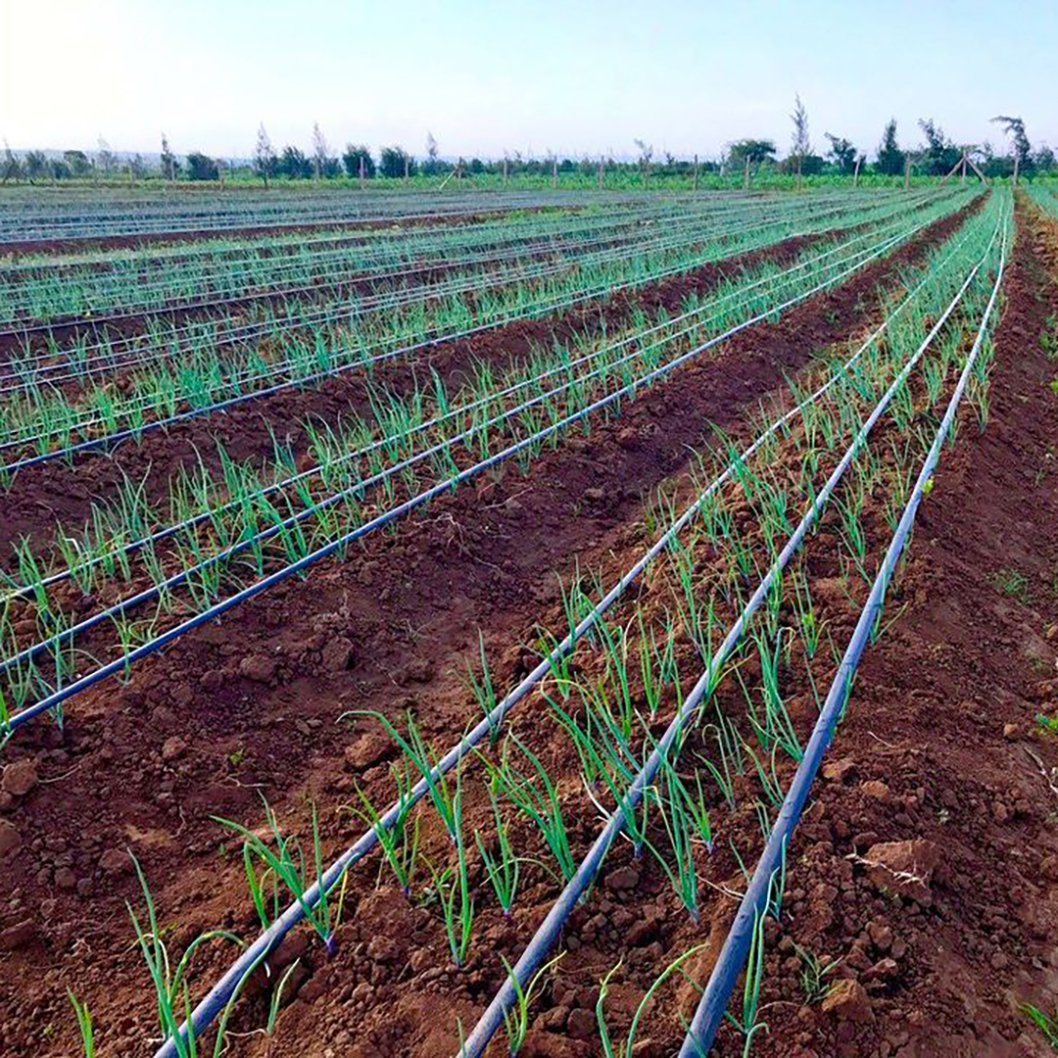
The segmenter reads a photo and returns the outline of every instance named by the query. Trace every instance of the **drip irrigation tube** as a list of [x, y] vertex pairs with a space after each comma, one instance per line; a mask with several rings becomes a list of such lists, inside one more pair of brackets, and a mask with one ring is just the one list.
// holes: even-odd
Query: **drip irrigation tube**
[[806, 748], [759, 861], [708, 982], [679, 1053], [679, 1058], [700, 1058], [708, 1054], [727, 1007], [728, 1001], [747, 957], [758, 917], [766, 906], [772, 879], [781, 866], [787, 846], [807, 802], [811, 787], [852, 690], [853, 681], [876, 622], [883, 609], [886, 593], [939, 460], [978, 355], [1000, 290], [1005, 264], [1005, 244], [1001, 251], [995, 283], [972, 348], [906, 506], [892, 538], [844, 654]]
[[[27, 275], [16, 282], [0, 268], [0, 338], [26, 336], [55, 329], [98, 328], [107, 323], [232, 304], [304, 290], [319, 290], [321, 286], [282, 285], [292, 277], [333, 279], [342, 272], [341, 283], [354, 281], [348, 273], [352, 265], [358, 282], [402, 276], [426, 269], [491, 261], [529, 252], [576, 250], [626, 241], [660, 225], [667, 229], [697, 226], [704, 232], [720, 232], [737, 223], [748, 227], [850, 211], [855, 206], [890, 205], [835, 199], [828, 202], [793, 206], [774, 202], [752, 211], [745, 202], [720, 209], [709, 204], [693, 208], [666, 206], [592, 214], [573, 213], [524, 224], [491, 222], [454, 231], [450, 226], [369, 240], [348, 236], [330, 237], [292, 248], [293, 252], [263, 256], [267, 243], [235, 260], [207, 254], [191, 255], [170, 266], [171, 275], [137, 268], [137, 261], [123, 261], [120, 269], [100, 272], [67, 265], [60, 275], [22, 266]], [[74, 285], [74, 295], [85, 304], [81, 312], [33, 310], [58, 284]], [[215, 287], [207, 297], [190, 289], [205, 284]], [[124, 303], [110, 307], [106, 302], [116, 296]], [[85, 315], [101, 305], [104, 315]]]
[[[388, 271], [382, 263], [372, 272], [373, 262], [359, 268], [353, 267], [355, 255], [347, 251], [333, 260], [322, 260], [324, 266], [312, 272], [313, 265], [321, 263], [320, 258], [295, 258], [273, 278], [230, 294], [220, 293], [191, 300], [173, 300], [160, 305], [137, 305], [100, 315], [78, 316], [39, 321], [33, 318], [10, 320], [0, 331], [0, 339], [23, 338], [60, 329], [97, 330], [111, 324], [213, 309], [238, 308], [256, 301], [281, 299], [304, 293], [316, 295], [327, 294], [354, 283], [377, 283], [404, 278], [433, 270], [455, 270], [529, 258], [563, 254], [573, 255], [594, 249], [599, 253], [628, 245], [640, 235], [631, 224], [630, 230], [617, 232], [604, 229], [580, 239], [564, 239], [564, 230], [533, 237], [535, 241], [526, 243], [523, 233], [512, 233], [505, 239], [487, 240], [464, 256], [423, 258], [418, 253], [413, 261], [398, 259]], [[216, 275], [188, 276], [185, 282], [192, 283], [211, 279], [228, 280], [238, 277], [238, 273], [221, 272]], [[305, 281], [292, 285], [282, 285], [285, 277], [281, 272], [300, 272], [307, 273]], [[704, 218], [697, 215], [670, 221], [671, 227], [691, 227]], [[434, 250], [435, 254], [447, 252], [442, 245]]]
[[[111, 448], [124, 441], [182, 422], [219, 412], [293, 388], [306, 386], [366, 366], [364, 360], [356, 360], [313, 374], [283, 381], [262, 389], [256, 389], [201, 408], [196, 408], [134, 427], [34, 456], [25, 457], [0, 467], [0, 475], [10, 475], [37, 465], [85, 452]], [[530, 318], [534, 315], [547, 312], [557, 306], [567, 308], [584, 301], [592, 300], [601, 293], [611, 293], [640, 285], [647, 280], [635, 279], [623, 284], [608, 286], [584, 292], [571, 299], [563, 299], [519, 314], [483, 324], [454, 334], [448, 333], [374, 356], [366, 363], [371, 365], [405, 356], [411, 353], [494, 329], [515, 319]], [[890, 238], [887, 247], [910, 238], [926, 227], [929, 222], [923, 222]], [[853, 238], [813, 260], [820, 260], [877, 233], [871, 232]], [[651, 281], [670, 275], [687, 271], [686, 266], [681, 265], [646, 277]], [[31, 444], [34, 438], [0, 443], [0, 451], [22, 444]], [[804, 262], [794, 268], [804, 267]]]
[[[688, 251], [704, 240], [684, 234], [659, 236], [648, 243], [625, 243], [568, 260], [560, 258], [512, 258], [505, 271], [479, 272], [472, 269], [458, 271], [430, 285], [401, 287], [395, 290], [368, 294], [357, 301], [286, 320], [282, 318], [243, 326], [251, 337], [276, 337], [299, 327], [316, 316], [343, 320], [471, 293], [511, 287], [567, 274], [585, 266], [617, 266], [638, 261], [643, 254]], [[163, 338], [155, 344], [132, 350], [133, 356], [123, 360], [113, 355], [117, 343], [100, 343], [98, 347], [109, 349], [102, 357], [88, 358], [93, 362], [107, 359], [114, 369], [176, 358], [179, 352], [194, 352]], [[233, 388], [243, 383], [258, 381], [281, 373], [286, 364], [278, 362], [265, 372], [230, 375], [217, 387]], [[27, 378], [4, 389], [3, 394], [18, 394], [54, 386], [58, 380], [43, 378]], [[66, 431], [60, 428], [26, 437], [11, 437], [9, 430], [1, 447], [5, 449]], [[199, 320], [181, 329], [193, 340], [212, 322], [222, 321]], [[125, 409], [123, 415], [151, 409], [153, 404], [140, 402]], [[105, 422], [102, 418], [82, 420], [74, 425], [81, 428]], [[76, 365], [78, 360], [74, 357], [55, 364], [56, 370]], [[29, 371], [43, 372], [50, 369], [29, 367]], [[729, 233], [735, 235], [745, 233], [740, 229]], [[135, 344], [140, 335], [129, 340]]]
[[[429, 488], [359, 527], [221, 601], [148, 642], [9, 716], [5, 725], [9, 733], [108, 677], [127, 670], [133, 662], [154, 653], [189, 631], [213, 620], [242, 602], [297, 574], [375, 530], [389, 524], [434, 499], [577, 422], [664, 376], [685, 362], [734, 335], [816, 294], [863, 267], [868, 259], [780, 305], [771, 307], [697, 347], [677, 357], [637, 380], [612, 392], [444, 481]], [[33, 657], [51, 645], [59, 645], [104, 620], [159, 595], [165, 589], [179, 584], [198, 569], [205, 568], [232, 554], [233, 547], [205, 562], [88, 619], [48, 640], [27, 649]], [[5, 670], [27, 654], [23, 652], [0, 665]], [[245, 551], [250, 541], [233, 546]]]
[[[90, 228], [77, 217], [58, 217], [52, 222], [57, 224], [84, 225], [81, 230], [36, 228], [11, 230], [0, 224], [0, 247], [5, 252], [17, 251], [19, 245], [26, 243], [80, 241], [148, 236], [159, 236], [252, 230], [256, 231], [292, 229], [305, 226], [316, 227], [334, 223], [353, 226], [504, 213], [524, 209], [547, 210], [582, 207], [584, 201], [568, 193], [550, 200], [527, 193], [524, 197], [519, 193], [517, 198], [512, 197], [494, 205], [467, 197], [464, 204], [451, 203], [452, 208], [415, 212], [394, 211], [387, 214], [365, 215], [356, 211], [309, 213], [301, 217], [286, 212], [281, 220], [271, 221], [250, 215], [225, 214], [230, 223], [208, 224], [199, 223], [183, 227], [128, 227], [117, 231], [112, 227]], [[216, 213], [184, 213], [180, 219], [194, 220], [197, 215], [215, 219]], [[118, 214], [92, 219], [121, 222], [129, 214]], [[160, 217], [158, 223], [163, 225], [168, 218]], [[274, 213], [284, 209], [277, 203]]]
[[[44, 352], [9, 361], [0, 379], [4, 384], [1, 394], [19, 393], [46, 383], [50, 385], [122, 368], [126, 369], [163, 358], [168, 360], [189, 349], [192, 341], [209, 339], [217, 345], [238, 344], [260, 337], [272, 337], [312, 325], [340, 321], [352, 314], [372, 313], [417, 300], [409, 295], [452, 295], [509, 285], [512, 272], [498, 278], [490, 275], [487, 287], [466, 283], [481, 277], [472, 276], [446, 280], [443, 284], [366, 297], [354, 305], [305, 311], [297, 315], [238, 326], [224, 331], [224, 319], [201, 320], [177, 326], [165, 338], [150, 337], [150, 344], [143, 345], [144, 334], [97, 342], [91, 345], [76, 344], [64, 353]], [[630, 249], [627, 242], [589, 254], [575, 262], [579, 268], [588, 260], [617, 264], [634, 260], [646, 253], [668, 252], [701, 243], [722, 248], [723, 241], [780, 226], [788, 226], [801, 218], [799, 214], [788, 217], [774, 216], [765, 223], [738, 224], [718, 227], [699, 234], [661, 235]], [[515, 279], [545, 279], [569, 271], [569, 266], [540, 264]], [[687, 270], [684, 265], [650, 274], [651, 279]], [[867, 222], [883, 226], [894, 214], [885, 212]], [[723, 260], [761, 248], [755, 245], [714, 259]], [[229, 379], [227, 383], [265, 379], [268, 374]], [[839, 224], [823, 229], [813, 229], [813, 233], [824, 234], [844, 230]], [[849, 211], [836, 208], [816, 218], [839, 215]], [[788, 232], [769, 246], [804, 233]], [[45, 377], [51, 373], [66, 370], [67, 375]], [[597, 289], [605, 291], [619, 288], [610, 284]], [[917, 209], [931, 200], [924, 198], [915, 204]], [[79, 424], [92, 426], [98, 419]]]
[[[143, 335], [102, 342], [80, 348], [79, 353], [106, 351], [103, 356], [87, 358], [91, 361], [113, 359], [113, 352], [126, 347], [130, 349], [142, 341]], [[920, 195], [910, 202], [904, 202], [898, 210], [881, 209], [868, 223], [882, 224], [896, 214], [906, 216], [909, 206], [915, 209], [942, 200], [944, 196], [932, 195]], [[285, 330], [318, 322], [340, 319], [343, 314], [327, 308], [289, 320], [278, 320]], [[136, 353], [172, 351], [174, 340], [178, 342], [186, 335], [190, 337], [202, 330], [202, 322], [174, 329], [161, 346], [135, 349]], [[248, 324], [213, 339], [218, 342], [229, 343], [250, 339], [266, 333], [266, 324]], [[720, 227], [709, 233], [711, 238], [720, 238], [769, 226], [769, 224]], [[816, 219], [851, 212], [846, 207], [808, 214]], [[52, 352], [34, 355], [17, 363], [31, 367], [34, 363], [53, 357]], [[823, 234], [842, 229], [839, 224], [819, 232]], [[802, 218], [800, 213], [792, 213], [788, 218], [791, 222]], [[770, 223], [774, 224], [785, 217], [779, 213]], [[739, 215], [724, 220], [729, 224]], [[805, 232], [795, 232], [785, 237], [791, 237]], [[72, 357], [67, 363], [72, 364], [76, 362]], [[682, 243], [690, 245], [687, 239]]]
[[[870, 433], [897, 392], [957, 306], [985, 260], [980, 260], [933, 328], [891, 384], [863, 425], [723, 640], [663, 734], [659, 738], [616, 809], [554, 904], [463, 1046], [457, 1058], [479, 1058], [536, 971], [543, 965], [570, 915], [594, 881], [611, 846], [624, 827], [628, 811], [634, 811], [682, 733], [701, 705], [708, 701], [724, 668], [737, 648], [750, 621], [767, 598], [772, 587], [798, 550], [854, 459], [866, 445]], [[986, 257], [995, 239], [994, 233]]]
[[[508, 418], [561, 391], [581, 383], [601, 372], [612, 370], [640, 356], [647, 350], [689, 334], [715, 319], [717, 305], [747, 295], [749, 291], [832, 255], [831, 251], [774, 276], [767, 276], [732, 291], [706, 306], [680, 314], [593, 352], [559, 364], [541, 373], [427, 420], [408, 430], [385, 435], [356, 451], [344, 454], [335, 460], [335, 465], [363, 458], [395, 442], [403, 442], [415, 435], [508, 397], [549, 377], [567, 373], [573, 368], [634, 343], [638, 344], [648, 336], [671, 328], [708, 310], [713, 314], [678, 331], [673, 331], [652, 345], [638, 348], [635, 352], [586, 375], [582, 375], [507, 412], [501, 418]], [[211, 508], [92, 559], [80, 569], [88, 569], [120, 554], [127, 555], [242, 506], [242, 500], [234, 500]], [[29, 597], [40, 587], [46, 588], [70, 578], [72, 571], [69, 567], [32, 583], [23, 585], [8, 592], [0, 591], [0, 600]], [[322, 472], [322, 465], [317, 464], [264, 487], [253, 494], [261, 497], [273, 495]], [[366, 482], [360, 481], [354, 489], [343, 491], [342, 496], [389, 477], [434, 453], [435, 447], [403, 462]], [[461, 434], [448, 443], [457, 444]], [[474, 426], [475, 431], [491, 423]]]
[[[318, 323], [336, 322], [389, 309], [399, 309], [432, 299], [507, 288], [522, 282], [545, 280], [588, 266], [620, 266], [649, 254], [663, 254], [699, 248], [695, 253], [724, 248], [724, 241], [774, 227], [773, 223], [697, 232], [691, 224], [688, 231], [660, 236], [633, 244], [630, 240], [619, 241], [602, 250], [589, 250], [579, 257], [555, 261], [554, 254], [523, 258], [516, 254], [508, 258], [514, 265], [506, 271], [478, 273], [464, 270], [475, 262], [456, 261], [456, 273], [430, 286], [406, 286], [394, 291], [371, 293], [340, 308], [325, 308], [244, 325], [225, 333], [223, 318], [210, 318], [183, 325], [161, 338], [154, 336], [146, 346], [142, 344], [143, 335], [66, 349], [57, 361], [53, 352], [40, 353], [29, 360], [13, 360], [0, 370], [0, 397], [10, 398], [40, 387], [104, 375], [108, 372], [176, 359], [181, 352], [194, 352], [189, 343], [211, 340], [215, 346], [244, 344], [256, 338], [273, 338]], [[285, 365], [279, 362], [269, 371], [225, 378], [224, 386], [263, 380], [278, 374]], [[33, 437], [5, 441], [4, 448], [50, 435], [41, 433]], [[713, 260], [725, 260], [754, 250], [741, 248]], [[124, 415], [152, 407], [145, 403], [126, 408]], [[79, 421], [78, 427], [96, 425], [101, 419]], [[214, 323], [219, 331], [208, 333]], [[57, 371], [67, 371], [66, 375], [53, 375]]]
[[[697, 515], [708, 498], [731, 479], [737, 467], [744, 464], [772, 436], [818, 400], [844, 377], [870, 346], [881, 337], [895, 317], [908, 306], [931, 277], [927, 276], [917, 285], [826, 382], [790, 410], [775, 420], [715, 478], [680, 516], [561, 641], [491, 711], [436, 763], [429, 775], [422, 778], [381, 816], [377, 825], [369, 829], [330, 866], [319, 881], [307, 890], [302, 901], [294, 901], [240, 956], [194, 1010], [188, 1022], [181, 1027], [180, 1035], [185, 1041], [190, 1030], [198, 1038], [237, 995], [244, 980], [322, 897], [336, 886], [346, 872], [378, 846], [378, 827], [392, 829], [408, 810], [425, 797], [433, 786], [500, 726], [514, 709], [551, 670], [554, 663], [567, 656]], [[178, 1050], [172, 1038], [160, 1047], [155, 1058], [175, 1058]]]

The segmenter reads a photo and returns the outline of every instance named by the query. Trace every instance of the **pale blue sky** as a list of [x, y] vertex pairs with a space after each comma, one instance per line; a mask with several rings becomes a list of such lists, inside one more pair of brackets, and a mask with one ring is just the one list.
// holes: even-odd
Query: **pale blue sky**
[[890, 114], [898, 119], [902, 142], [918, 142], [917, 118], [932, 115], [957, 142], [1002, 141], [988, 119], [999, 112], [1023, 115], [1031, 138], [1058, 146], [1054, 63], [1058, 50], [1058, 0], [1003, 3], [993, 0], [803, 0], [799, 2], [679, 0], [537, 0], [523, 3], [447, 0], [0, 0], [0, 135], [14, 147], [93, 148], [101, 134], [114, 149], [156, 151], [162, 128], [179, 154], [195, 148], [226, 156], [251, 154], [257, 125], [264, 120], [274, 144], [309, 144], [312, 122], [318, 119], [333, 149], [347, 142], [400, 143], [420, 155], [429, 129], [446, 155], [500, 156], [504, 151], [631, 154], [636, 136], [676, 154], [716, 155], [727, 141], [743, 136], [772, 137], [786, 150], [794, 92], [800, 92], [809, 112], [813, 144], [825, 148], [824, 131], [848, 136], [872, 152]]

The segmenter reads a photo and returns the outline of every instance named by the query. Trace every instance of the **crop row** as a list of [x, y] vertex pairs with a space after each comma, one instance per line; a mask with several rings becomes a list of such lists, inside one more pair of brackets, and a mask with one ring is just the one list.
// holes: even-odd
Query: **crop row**
[[[343, 972], [342, 909], [351, 867], [375, 847], [383, 854], [383, 881], [407, 897], [407, 914], [435, 951], [448, 950], [455, 971], [445, 981], [465, 998], [460, 975], [473, 969], [502, 987], [458, 1052], [477, 1056], [496, 1031], [505, 1031], [513, 1054], [524, 1040], [530, 1005], [555, 969], [549, 948], [608, 855], [667, 882], [690, 927], [672, 932], [675, 945], [695, 935], [709, 889], [768, 841], [790, 775], [806, 757], [805, 734], [826, 684], [848, 690], [836, 643], [848, 602], [822, 587], [838, 577], [853, 600], [872, 579], [875, 556], [905, 519], [923, 451], [936, 452], [935, 409], [969, 385], [981, 422], [987, 417], [987, 346], [968, 345], [994, 305], [993, 275], [1005, 237], [1006, 205], [997, 195], [987, 210], [933, 255], [878, 328], [790, 412], [764, 427], [754, 445], [703, 457], [698, 499], [677, 519], [673, 500], [660, 501], [655, 515], [672, 525], [634, 571], [604, 596], [588, 578], [568, 586], [562, 599], [566, 625], [539, 635], [540, 665], [501, 700], [487, 666], [474, 677], [475, 698], [486, 717], [447, 754], [436, 751], [413, 718], [383, 720], [397, 747], [394, 805], [384, 810], [373, 792], [362, 789], [350, 809], [368, 830], [327, 869], [322, 866], [326, 826], [314, 812], [306, 856], [271, 809], [262, 830], [221, 821], [243, 844], [251, 907], [264, 930], [194, 1013], [194, 1033], [179, 1032], [191, 992], [179, 954], [169, 951], [153, 917], [137, 926], [157, 997], [164, 1056], [192, 1054], [204, 1029], [219, 1016], [223, 1035], [245, 983], [294, 924], [305, 920], [326, 944], [330, 974]], [[497, 918], [515, 920], [521, 945], [528, 922], [543, 923], [514, 965], [473, 941]], [[763, 929], [754, 927], [756, 952], [735, 1026], [749, 1045], [759, 1030]], [[642, 1014], [690, 955], [669, 944], [665, 968], [636, 969], [645, 998], [625, 1040], [630, 1054]], [[768, 877], [766, 912], [782, 913], [782, 871]], [[599, 1032], [611, 1047], [618, 1030], [607, 1018], [605, 981], [597, 1005]], [[593, 973], [595, 968], [569, 950], [561, 957], [563, 973]], [[273, 983], [271, 1032], [283, 990], [282, 975]], [[361, 728], [373, 719], [359, 714], [345, 719]], [[512, 711], [531, 699], [539, 708]], [[634, 598], [624, 591], [638, 577]]]
[[[358, 247], [343, 251], [343, 259], [337, 262], [306, 255], [294, 264], [302, 273], [291, 284], [213, 297], [201, 288], [209, 277], [177, 277], [181, 287], [194, 299], [144, 312], [107, 312], [105, 304], [82, 319], [63, 321], [62, 333], [85, 331], [131, 345], [140, 329], [151, 331], [156, 316], [173, 315], [178, 308], [181, 322], [199, 316], [219, 320], [236, 314], [244, 325], [277, 303], [287, 321], [296, 316], [298, 303], [336, 301], [343, 290], [364, 295], [422, 275], [424, 280], [476, 266], [484, 276], [493, 264], [569, 256], [574, 260], [595, 250], [627, 248], [640, 241], [646, 248], [660, 240], [671, 242], [682, 233], [693, 231], [701, 240], [762, 227], [770, 220], [795, 224], [798, 214], [787, 209], [778, 210], [687, 212], [668, 218], [660, 212], [614, 231], [608, 226], [598, 233], [583, 224], [583, 214], [568, 215], [564, 227], [535, 241], [519, 226], [508, 226], [503, 232], [481, 232], [469, 224], [458, 229], [465, 235], [460, 246], [451, 246], [448, 239], [427, 242], [417, 232], [374, 245], [368, 255]], [[23, 354], [15, 358], [18, 370], [40, 376], [39, 365], [52, 361], [60, 348], [54, 340], [43, 345], [41, 338], [53, 334], [52, 326], [40, 324], [30, 329], [16, 328], [7, 333], [23, 336]], [[151, 294], [150, 286], [134, 279], [120, 283], [121, 288]], [[175, 337], [172, 326], [159, 333], [155, 324], [153, 331], [159, 340]], [[223, 271], [224, 282], [239, 281], [238, 272]], [[835, 215], [848, 207], [832, 206]]]
[[[221, 452], [224, 479], [219, 490], [207, 472], [178, 481], [167, 512], [153, 511], [136, 488], [129, 488], [80, 535], [62, 528], [54, 552], [62, 566], [49, 568], [29, 542], [20, 546], [13, 587], [6, 595], [1, 635], [8, 721], [16, 725], [106, 674], [127, 668], [127, 659], [167, 639], [173, 628], [190, 628], [206, 615], [335, 550], [344, 552], [353, 541], [511, 455], [526, 463], [573, 424], [590, 425], [589, 415], [618, 412], [621, 402], [691, 358], [703, 356], [733, 334], [839, 282], [891, 250], [923, 226], [925, 219], [872, 243], [838, 241], [827, 249], [809, 251], [787, 269], [763, 263], [676, 316], [650, 325], [635, 319], [624, 337], [587, 337], [582, 343], [538, 350], [534, 359], [499, 377], [485, 364], [465, 389], [450, 395], [440, 384], [405, 395], [375, 391], [370, 418], [348, 421], [339, 432], [306, 428], [312, 443], [308, 468], [295, 452], [280, 449], [267, 477]], [[107, 626], [121, 647], [116, 660], [96, 660], [85, 636]], [[53, 589], [61, 590], [67, 609], [50, 596]], [[133, 592], [114, 598], [123, 581]], [[85, 599], [94, 599], [95, 614], [85, 610]], [[248, 573], [250, 587], [237, 584]]]
[[724, 217], [748, 213], [746, 204], [717, 205], [707, 202], [684, 205], [650, 202], [642, 206], [549, 213], [524, 213], [455, 226], [418, 227], [397, 233], [384, 229], [316, 236], [295, 241], [274, 236], [250, 239], [219, 254], [210, 243], [179, 258], [146, 250], [110, 253], [106, 271], [100, 270], [99, 261], [78, 267], [57, 256], [32, 266], [22, 263], [0, 270], [0, 321], [45, 320], [169, 306], [185, 301], [242, 296], [264, 289], [296, 287], [335, 273], [342, 267], [364, 271], [406, 267], [414, 263], [454, 264], [466, 255], [488, 249], [499, 250], [520, 242], [553, 238], [572, 246], [662, 223], [719, 223]]
[[[0, 218], [0, 246], [16, 247], [19, 242], [126, 237], [153, 234], [203, 233], [215, 231], [290, 227], [301, 224], [352, 223], [385, 223], [423, 218], [454, 218], [525, 209], [577, 207], [584, 197], [573, 193], [505, 192], [485, 197], [475, 193], [397, 192], [328, 191], [323, 194], [289, 193], [278, 189], [265, 195], [257, 191], [188, 192], [168, 191], [166, 195], [125, 196], [92, 191], [83, 196], [64, 190], [51, 197], [36, 189], [32, 194], [7, 193]], [[622, 201], [620, 194], [600, 195], [601, 201]]]
[[[691, 232], [631, 250], [601, 252], [539, 269], [511, 269], [501, 278], [469, 271], [408, 292], [362, 300], [339, 310], [347, 325], [333, 330], [319, 326], [307, 334], [270, 331], [258, 341], [219, 350], [214, 342], [199, 336], [192, 347], [165, 346], [143, 366], [125, 373], [120, 388], [88, 377], [72, 394], [27, 381], [8, 393], [4, 406], [6, 427], [0, 434], [0, 454], [8, 474], [28, 463], [57, 458], [86, 447], [142, 435], [142, 431], [295, 386], [305, 386], [350, 370], [361, 371], [384, 360], [402, 357], [437, 343], [521, 318], [544, 314], [607, 294], [772, 244], [790, 230], [783, 224], [767, 225], [698, 243]], [[917, 215], [926, 219], [945, 213], [964, 200], [957, 197], [924, 203]], [[844, 223], [859, 221], [854, 213]]]

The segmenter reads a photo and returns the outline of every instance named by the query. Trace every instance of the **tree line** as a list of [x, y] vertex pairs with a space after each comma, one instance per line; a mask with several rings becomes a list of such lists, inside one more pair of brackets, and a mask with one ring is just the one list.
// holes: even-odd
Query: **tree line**
[[656, 157], [653, 146], [640, 139], [633, 140], [639, 155], [633, 161], [618, 161], [611, 157], [524, 157], [518, 150], [500, 159], [460, 158], [453, 161], [440, 158], [438, 141], [428, 132], [423, 156], [417, 157], [399, 145], [382, 147], [376, 156], [366, 144], [348, 144], [340, 155], [332, 152], [318, 122], [313, 126], [310, 152], [289, 144], [276, 151], [263, 124], [258, 129], [253, 159], [239, 165], [193, 150], [182, 161], [173, 152], [163, 132], [158, 165], [149, 165], [139, 153], [120, 159], [103, 139], [92, 156], [81, 150], [65, 150], [59, 158], [34, 149], [19, 157], [6, 144], [0, 164], [0, 182], [81, 179], [92, 177], [143, 179], [153, 176], [168, 180], [217, 181], [224, 176], [254, 176], [267, 185], [274, 180], [330, 180], [341, 177], [359, 180], [453, 174], [554, 175], [578, 172], [587, 177], [600, 171], [640, 170], [644, 175], [689, 176], [696, 172], [752, 175], [768, 169], [801, 177], [829, 174], [877, 173], [890, 176], [903, 174], [909, 162], [917, 173], [942, 177], [960, 165], [964, 156], [987, 177], [1009, 177], [1016, 167], [1025, 176], [1056, 171], [1055, 153], [1047, 145], [1032, 146], [1021, 117], [1002, 115], [993, 118], [1009, 142], [1006, 150], [997, 151], [990, 143], [957, 145], [931, 117], [917, 121], [924, 141], [912, 148], [899, 145], [895, 118], [886, 123], [872, 159], [847, 137], [825, 132], [826, 148], [816, 152], [811, 141], [807, 110], [798, 95], [791, 118], [793, 126], [790, 149], [782, 159], [773, 139], [743, 138], [729, 143], [718, 158], [688, 160], [666, 153]]

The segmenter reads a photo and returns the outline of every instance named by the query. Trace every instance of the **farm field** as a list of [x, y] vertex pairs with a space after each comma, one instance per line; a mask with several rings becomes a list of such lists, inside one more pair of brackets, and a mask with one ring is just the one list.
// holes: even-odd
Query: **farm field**
[[786, 191], [193, 191], [0, 189], [0, 1053], [45, 1055], [490, 1057], [1047, 1055], [1056, 1012], [1058, 743], [1058, 494], [1058, 193], [1041, 181], [1024, 189], [963, 183]]

